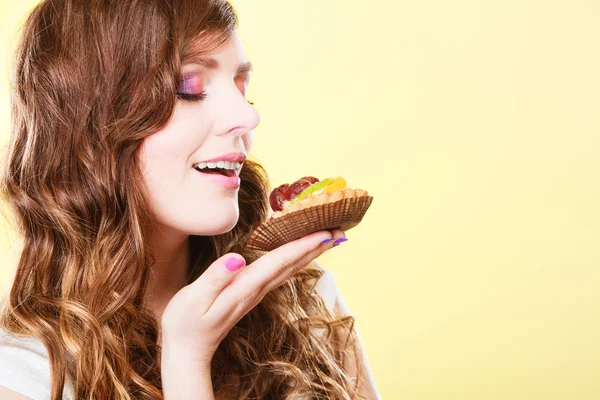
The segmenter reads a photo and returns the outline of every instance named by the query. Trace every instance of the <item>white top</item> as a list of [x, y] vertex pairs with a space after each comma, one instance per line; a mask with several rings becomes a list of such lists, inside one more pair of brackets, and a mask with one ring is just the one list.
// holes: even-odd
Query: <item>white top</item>
[[[49, 400], [51, 387], [50, 382], [50, 368], [47, 350], [39, 339], [33, 338], [18, 338], [0, 329], [0, 385], [34, 400]], [[316, 290], [322, 297], [329, 310], [333, 310], [337, 295], [337, 288], [334, 276], [326, 269], [324, 274], [317, 283]], [[63, 400], [74, 400], [72, 383], [67, 375], [63, 395]]]

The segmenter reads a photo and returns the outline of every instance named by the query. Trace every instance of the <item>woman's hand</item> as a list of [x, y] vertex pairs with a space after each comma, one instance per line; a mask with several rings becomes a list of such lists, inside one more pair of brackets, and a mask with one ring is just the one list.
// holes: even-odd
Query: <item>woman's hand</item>
[[[346, 237], [342, 230], [316, 232], [281, 246], [269, 252], [251, 264], [246, 266], [242, 256], [235, 253], [229, 253], [220, 258], [208, 267], [205, 272], [192, 283], [182, 288], [169, 302], [163, 313], [161, 322], [163, 352], [167, 351], [197, 365], [210, 371], [210, 363], [219, 344], [238, 321], [260, 302], [269, 291], [281, 285], [298, 270], [304, 267], [334, 245], [335, 240]], [[328, 238], [335, 239], [323, 243]]]

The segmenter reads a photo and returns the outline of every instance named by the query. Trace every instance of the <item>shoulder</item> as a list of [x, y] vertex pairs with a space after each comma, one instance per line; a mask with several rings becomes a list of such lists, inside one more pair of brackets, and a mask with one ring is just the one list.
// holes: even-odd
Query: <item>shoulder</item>
[[315, 287], [315, 291], [322, 297], [326, 305], [330, 311], [333, 311], [338, 296], [338, 292], [337, 283], [334, 274], [330, 271], [322, 266], [319, 262], [313, 261], [317, 267], [323, 271], [323, 274], [317, 282]]
[[[1, 329], [0, 330], [0, 366], [0, 385], [6, 388], [35, 400], [50, 399], [50, 367], [49, 360], [46, 348], [40, 340], [35, 338], [23, 338], [15, 336]], [[68, 388], [65, 388], [63, 399], [69, 399], [71, 398]]]

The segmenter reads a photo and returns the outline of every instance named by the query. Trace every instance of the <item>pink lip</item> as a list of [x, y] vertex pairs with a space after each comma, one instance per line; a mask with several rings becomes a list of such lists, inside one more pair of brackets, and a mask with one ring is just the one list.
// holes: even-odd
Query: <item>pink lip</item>
[[246, 155], [244, 153], [238, 152], [236, 153], [230, 153], [219, 156], [209, 160], [205, 160], [201, 162], [211, 162], [226, 161], [243, 163], [246, 159]]
[[241, 179], [237, 174], [233, 174], [233, 176], [227, 176], [219, 174], [210, 174], [201, 172], [196, 170], [201, 176], [217, 184], [227, 188], [236, 188], [240, 187]]

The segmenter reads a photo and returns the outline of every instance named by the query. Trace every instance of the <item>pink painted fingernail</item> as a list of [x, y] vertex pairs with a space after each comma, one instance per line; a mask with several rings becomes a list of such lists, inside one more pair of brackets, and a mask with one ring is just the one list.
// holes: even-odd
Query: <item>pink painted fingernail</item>
[[244, 264], [244, 260], [236, 257], [230, 257], [225, 263], [225, 267], [230, 271], [237, 271], [237, 270], [241, 269]]

